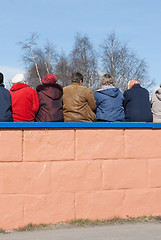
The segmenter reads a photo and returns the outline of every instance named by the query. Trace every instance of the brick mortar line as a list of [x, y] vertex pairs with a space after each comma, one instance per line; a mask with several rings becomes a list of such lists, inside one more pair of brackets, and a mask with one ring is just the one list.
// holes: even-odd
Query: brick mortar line
[[76, 140], [77, 142], [76, 135], [76, 131], [78, 130], [74, 129], [74, 160], [76, 160], [76, 143], [77, 145]]
[[22, 130], [22, 163], [24, 160], [24, 130]]

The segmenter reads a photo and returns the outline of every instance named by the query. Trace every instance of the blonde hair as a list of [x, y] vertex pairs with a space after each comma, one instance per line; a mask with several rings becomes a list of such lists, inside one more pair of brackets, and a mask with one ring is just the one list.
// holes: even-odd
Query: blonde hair
[[114, 81], [113, 77], [109, 74], [104, 74], [101, 80], [101, 84], [103, 85], [107, 85], [111, 84], [114, 85]]

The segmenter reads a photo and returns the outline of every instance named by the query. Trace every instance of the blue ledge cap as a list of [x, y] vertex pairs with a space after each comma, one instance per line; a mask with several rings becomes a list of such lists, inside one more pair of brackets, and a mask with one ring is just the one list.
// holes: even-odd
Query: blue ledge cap
[[137, 122], [0, 122], [0, 128], [24, 128], [146, 128], [157, 129], [161, 128], [161, 123], [155, 123]]

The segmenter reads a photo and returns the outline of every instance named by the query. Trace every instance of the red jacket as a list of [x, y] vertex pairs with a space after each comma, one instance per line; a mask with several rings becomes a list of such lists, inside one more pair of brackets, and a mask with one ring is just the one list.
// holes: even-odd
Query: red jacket
[[35, 116], [37, 113], [39, 109], [39, 103], [38, 96], [35, 90], [30, 87], [29, 85], [22, 83], [15, 83], [11, 88], [10, 90], [12, 102], [12, 111], [13, 121], [16, 122], [34, 122], [35, 118]]

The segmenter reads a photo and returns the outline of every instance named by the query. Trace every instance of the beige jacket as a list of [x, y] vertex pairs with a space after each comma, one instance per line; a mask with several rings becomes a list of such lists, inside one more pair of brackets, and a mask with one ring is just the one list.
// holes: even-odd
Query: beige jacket
[[71, 85], [64, 87], [63, 92], [63, 107], [64, 121], [67, 122], [92, 122], [96, 120], [96, 116], [94, 112], [95, 112], [96, 108], [96, 103], [93, 95], [90, 89], [87, 88], [79, 85], [79, 83], [72, 83]]
[[153, 95], [151, 101], [151, 108], [153, 115], [153, 122], [161, 122], [161, 88], [157, 90]]

